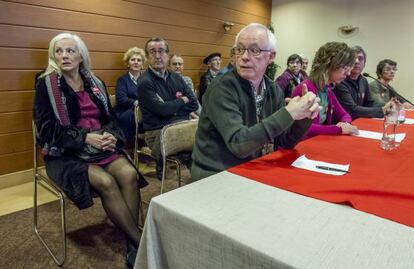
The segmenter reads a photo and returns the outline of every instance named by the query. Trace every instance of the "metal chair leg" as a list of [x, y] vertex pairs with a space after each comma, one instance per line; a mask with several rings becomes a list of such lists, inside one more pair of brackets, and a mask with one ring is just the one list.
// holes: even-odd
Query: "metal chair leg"
[[[38, 174], [36, 174], [34, 182], [34, 229], [37, 236], [50, 255], [54, 261], [58, 266], [62, 266], [65, 262], [67, 253], [66, 234], [66, 225], [65, 210], [64, 195], [60, 191], [56, 190], [45, 182], [40, 179]], [[38, 189], [38, 185], [40, 185], [58, 198], [60, 203], [61, 223], [62, 251], [61, 249], [62, 254], [60, 258], [54, 253], [46, 242], [44, 238], [40, 234], [38, 224], [38, 203], [37, 199]]]
[[161, 183], [161, 187], [160, 194], [164, 193], [163, 192], [164, 184], [166, 176], [167, 167], [166, 163], [166, 159], [164, 157], [163, 160], [163, 170]]
[[177, 172], [178, 182], [178, 186], [181, 187], [181, 164], [179, 163], [177, 163]]
[[143, 210], [144, 201], [142, 199], [141, 192], [140, 188], [138, 191], [139, 199], [140, 199], [139, 206], [139, 217], [140, 225], [139, 223], [138, 227], [142, 233], [142, 231], [145, 223], [146, 216], [144, 214], [144, 208]]

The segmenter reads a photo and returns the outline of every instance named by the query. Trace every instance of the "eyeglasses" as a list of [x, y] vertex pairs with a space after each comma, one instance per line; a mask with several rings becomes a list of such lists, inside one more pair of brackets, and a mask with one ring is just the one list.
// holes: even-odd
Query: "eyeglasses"
[[395, 72], [399, 70], [395, 67], [396, 68], [388, 67], [386, 68], [385, 69], [384, 67], [383, 72], [387, 72], [394, 71]]
[[298, 65], [302, 65], [302, 63], [298, 60], [294, 60], [296, 61], [292, 61], [287, 64], [290, 65], [294, 65], [294, 64]]
[[149, 52], [150, 55], [155, 56], [158, 52], [158, 54], [163, 55], [169, 52], [167, 51], [169, 50], [165, 49], [162, 48], [158, 50], [154, 49], [150, 49]]
[[248, 48], [236, 47], [235, 50], [235, 54], [239, 56], [244, 55], [245, 51], [248, 51], [248, 54], [254, 56], [258, 56], [263, 52], [269, 52], [272, 50], [265, 50], [258, 48], [252, 47], [254, 48]]
[[346, 65], [345, 66], [341, 66], [340, 69], [341, 69], [345, 72], [348, 72], [354, 67]]
[[178, 62], [175, 62], [171, 63], [171, 65], [177, 66], [181, 66], [184, 64], [179, 62]]

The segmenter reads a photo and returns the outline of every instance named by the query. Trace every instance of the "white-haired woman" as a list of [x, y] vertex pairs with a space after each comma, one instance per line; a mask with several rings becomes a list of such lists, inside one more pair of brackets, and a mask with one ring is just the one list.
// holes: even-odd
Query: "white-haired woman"
[[36, 89], [34, 107], [34, 117], [36, 125], [38, 143], [42, 149], [47, 173], [76, 205], [81, 209], [89, 207], [93, 204], [91, 189], [95, 190], [101, 198], [104, 209], [111, 220], [127, 236], [129, 256], [133, 256], [139, 243], [141, 234], [138, 228], [138, 208], [139, 204], [138, 185], [138, 177], [141, 185], [146, 184], [145, 179], [137, 175], [137, 171], [127, 158], [123, 149], [125, 139], [114, 118], [104, 83], [90, 72], [90, 60], [88, 50], [83, 41], [76, 35], [69, 33], [61, 33], [51, 40], [49, 46], [49, 63], [46, 71], [39, 76], [36, 82]]
[[115, 93], [117, 102], [115, 109], [116, 114], [118, 118], [121, 129], [124, 131], [127, 141], [133, 141], [135, 136], [136, 128], [134, 116], [134, 110], [136, 105], [138, 105], [138, 95], [137, 80], [142, 73], [144, 64], [146, 59], [144, 50], [137, 47], [131, 47], [124, 54], [123, 60], [129, 71], [117, 80]]

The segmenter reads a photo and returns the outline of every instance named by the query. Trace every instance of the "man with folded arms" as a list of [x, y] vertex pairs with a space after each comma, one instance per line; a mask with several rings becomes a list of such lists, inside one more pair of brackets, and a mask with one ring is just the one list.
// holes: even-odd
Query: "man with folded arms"
[[284, 97], [282, 92], [275, 87], [275, 83], [264, 76], [268, 64], [272, 63], [276, 54], [276, 40], [274, 36], [264, 25], [252, 23], [241, 30], [237, 36], [235, 44], [236, 68], [214, 79], [204, 97], [205, 103], [199, 121], [195, 145], [193, 149], [193, 162], [191, 172], [193, 180], [198, 180], [214, 174], [234, 166], [254, 159], [268, 152], [272, 144], [275, 150], [279, 147], [292, 148], [306, 133], [311, 124], [311, 119], [317, 116], [320, 110], [318, 99], [313, 93], [308, 93], [305, 86], [303, 96], [293, 98], [285, 108], [284, 103]]
[[192, 91], [180, 75], [167, 70], [169, 58], [168, 54], [169, 50], [167, 41], [161, 38], [155, 37], [147, 41], [145, 47], [145, 52], [149, 62], [149, 67], [147, 71], [143, 73], [137, 82], [137, 85], [140, 90], [138, 97], [143, 119], [143, 125], [145, 132], [145, 140], [151, 151], [151, 155], [155, 158], [157, 163], [156, 170], [158, 179], [162, 178], [162, 157], [160, 147], [160, 137], [161, 129], [166, 125], [175, 122], [189, 119], [189, 114], [198, 109], [198, 102]]

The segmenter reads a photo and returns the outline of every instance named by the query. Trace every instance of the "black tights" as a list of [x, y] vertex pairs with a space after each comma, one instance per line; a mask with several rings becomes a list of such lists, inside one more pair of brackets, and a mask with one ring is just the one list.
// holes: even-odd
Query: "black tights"
[[138, 246], [140, 240], [141, 234], [138, 228], [138, 216], [139, 202], [137, 175], [136, 171], [125, 157], [120, 157], [104, 168], [96, 165], [89, 165], [88, 172], [90, 183], [99, 194], [102, 200], [103, 207], [105, 210], [108, 216], [115, 225], [124, 232], [131, 243], [136, 247]]

